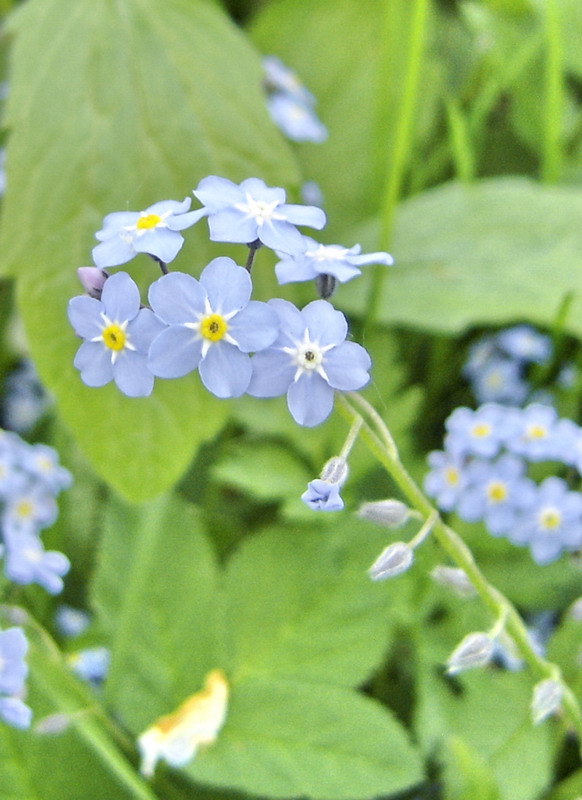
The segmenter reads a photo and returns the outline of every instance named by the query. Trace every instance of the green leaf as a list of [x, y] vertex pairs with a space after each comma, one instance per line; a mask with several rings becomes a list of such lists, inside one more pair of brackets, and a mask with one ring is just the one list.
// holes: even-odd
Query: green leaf
[[106, 687], [106, 696], [122, 715], [125, 723], [138, 733], [158, 717], [177, 706], [186, 697], [199, 689], [207, 672], [223, 662], [218, 643], [220, 634], [216, 567], [212, 551], [193, 506], [170, 496], [134, 508], [120, 503], [112, 503], [108, 511], [100, 568], [96, 576], [93, 595], [102, 627], [109, 629], [112, 660]]
[[[502, 325], [517, 320], [527, 320], [542, 327], [551, 325], [567, 293], [574, 292], [574, 301], [564, 329], [575, 335], [582, 336], [582, 275], [571, 266], [576, 263], [582, 248], [582, 229], [579, 222], [582, 211], [582, 193], [578, 189], [567, 187], [543, 187], [520, 177], [485, 180], [473, 186], [450, 184], [426, 192], [403, 203], [397, 213], [393, 251], [397, 262], [386, 277], [379, 306], [381, 321], [442, 333], [455, 334], [475, 325]], [[364, 313], [369, 277], [342, 287], [337, 294], [338, 302], [352, 312]], [[361, 240], [373, 248], [377, 229], [374, 223], [361, 232]]]
[[226, 577], [226, 612], [228, 651], [231, 658], [230, 670], [235, 681], [246, 675], [296, 679], [347, 686], [356, 686], [364, 682], [378, 665], [386, 651], [391, 630], [388, 614], [392, 603], [389, 591], [367, 579], [366, 570], [385, 545], [385, 534], [370, 531], [367, 524], [349, 520], [340, 535], [338, 521], [331, 532], [313, 532], [306, 528], [285, 529], [247, 540], [229, 562]]
[[195, 780], [219, 786], [234, 786], [246, 792], [275, 798], [308, 797], [314, 800], [348, 800], [370, 798], [401, 791], [422, 780], [422, 774], [417, 755], [400, 724], [379, 704], [341, 688], [282, 680], [250, 679], [234, 685], [227, 720], [216, 744], [203, 753], [186, 769]]
[[443, 755], [445, 764], [443, 773], [444, 795], [445, 800], [500, 800], [491, 771], [486, 762], [479, 753], [470, 747], [460, 737], [452, 736], [447, 739]]
[[[59, 410], [97, 471], [130, 500], [141, 500], [160, 494], [180, 477], [201, 442], [210, 438], [224, 421], [229, 406], [208, 394], [193, 376], [170, 382], [159, 381], [151, 398], [129, 400], [111, 385], [100, 389], [85, 388], [71, 362], [78, 343], [65, 318], [69, 297], [80, 292], [74, 269], [88, 261], [102, 217], [111, 211], [142, 208], [167, 197], [181, 200], [208, 174], [221, 174], [238, 181], [254, 174], [278, 185], [299, 180], [290, 152], [269, 119], [262, 94], [260, 61], [233, 24], [214, 5], [198, 0], [119, 0], [115, 3], [59, 0], [31, 0], [15, 13], [10, 29], [14, 35], [7, 120], [10, 131], [7, 159], [8, 184], [0, 234], [4, 273], [18, 278], [18, 307], [24, 321], [31, 352], [43, 381], [57, 397]], [[209, 243], [204, 221], [186, 233], [186, 243], [175, 264], [177, 269], [197, 274], [212, 257], [225, 254], [225, 249]], [[141, 255], [127, 266], [143, 288], [157, 274], [151, 259]]]

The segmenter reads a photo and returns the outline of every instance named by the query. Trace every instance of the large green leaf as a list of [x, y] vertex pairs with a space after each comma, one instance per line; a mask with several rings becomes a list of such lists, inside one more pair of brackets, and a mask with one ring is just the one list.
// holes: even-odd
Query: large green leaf
[[379, 704], [341, 688], [290, 681], [263, 679], [250, 679], [234, 686], [226, 725], [216, 745], [200, 755], [187, 770], [197, 780], [220, 786], [235, 786], [251, 794], [276, 798], [307, 797], [317, 800], [348, 800], [370, 798], [401, 791], [422, 780], [422, 773], [417, 755], [400, 725]]
[[[381, 319], [386, 322], [442, 333], [458, 333], [473, 325], [501, 325], [517, 320], [527, 320], [542, 326], [551, 325], [568, 293], [574, 293], [574, 300], [565, 324], [567, 331], [582, 336], [582, 272], [579, 267], [582, 244], [582, 191], [568, 187], [542, 187], [527, 179], [501, 178], [484, 181], [471, 186], [450, 184], [426, 192], [403, 203], [398, 210], [393, 247], [396, 263], [386, 276], [379, 306]], [[368, 287], [365, 279], [344, 285], [337, 294], [339, 303], [350, 310], [364, 313]], [[376, 226], [360, 231], [362, 241], [374, 247]]]
[[[151, 399], [126, 399], [112, 385], [98, 390], [85, 388], [71, 362], [77, 344], [65, 317], [68, 298], [80, 292], [74, 269], [87, 261], [103, 216], [111, 211], [143, 208], [160, 199], [186, 197], [204, 175], [216, 173], [238, 181], [254, 174], [278, 185], [297, 181], [297, 173], [287, 147], [268, 118], [262, 93], [260, 61], [239, 32], [216, 7], [201, 0], [121, 0], [95, 3], [91, 0], [30, 0], [15, 14], [10, 28], [14, 36], [7, 121], [10, 132], [7, 160], [8, 180], [0, 238], [3, 272], [18, 278], [18, 300], [32, 354], [42, 379], [56, 395], [63, 416], [99, 473], [129, 499], [140, 500], [159, 494], [179, 478], [199, 443], [213, 435], [225, 418], [227, 405], [204, 392], [195, 376], [158, 384]], [[187, 241], [175, 267], [197, 274], [210, 258], [224, 253], [224, 249], [208, 242], [205, 222], [186, 233]], [[155, 277], [154, 263], [142, 255], [127, 267], [142, 287]]]

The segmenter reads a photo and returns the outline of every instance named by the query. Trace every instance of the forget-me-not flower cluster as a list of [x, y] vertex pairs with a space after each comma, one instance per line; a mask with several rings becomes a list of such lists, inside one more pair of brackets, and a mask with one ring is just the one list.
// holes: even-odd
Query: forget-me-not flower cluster
[[[82, 341], [73, 362], [86, 386], [100, 387], [112, 382], [128, 397], [146, 397], [153, 391], [155, 379], [176, 379], [196, 370], [204, 387], [219, 398], [236, 398], [246, 393], [259, 399], [286, 395], [289, 409], [297, 424], [309, 427], [321, 424], [332, 411], [335, 392], [360, 389], [369, 381], [370, 357], [363, 347], [349, 340], [346, 318], [325, 299], [314, 301], [301, 310], [288, 301], [276, 298], [264, 302], [252, 299], [251, 267], [256, 250], [263, 245], [274, 250], [283, 261], [276, 268], [289, 281], [327, 278], [345, 281], [360, 274], [359, 266], [369, 263], [393, 263], [387, 252], [361, 256], [358, 245], [350, 249], [318, 244], [300, 233], [298, 225], [321, 229], [326, 223], [325, 213], [318, 207], [287, 203], [284, 189], [268, 187], [260, 178], [250, 178], [237, 185], [224, 177], [212, 176], [202, 179], [193, 193], [203, 207], [189, 212], [189, 201], [179, 204], [169, 201], [154, 204], [140, 214], [126, 212], [109, 214], [97, 238], [104, 240], [93, 251], [97, 266], [80, 268], [78, 276], [89, 294], [71, 298], [68, 310], [70, 323]], [[213, 259], [197, 277], [180, 271], [168, 272], [167, 267], [182, 245], [180, 231], [206, 216], [211, 241], [246, 244], [250, 252], [244, 268], [225, 256]], [[146, 253], [161, 263], [163, 274], [149, 286], [147, 306], [143, 304], [137, 284], [125, 271], [111, 275], [102, 268], [120, 265], [139, 253]], [[106, 259], [102, 245], [109, 242]]]
[[[561, 419], [553, 408], [536, 403], [523, 409], [488, 403], [475, 410], [459, 407], [446, 420], [445, 450], [429, 454], [430, 470], [425, 479], [424, 488], [442, 510], [455, 512], [461, 519], [471, 522], [482, 522], [491, 535], [506, 538], [515, 545], [528, 546], [535, 562], [542, 565], [552, 562], [563, 553], [582, 550], [582, 493], [572, 488], [565, 478], [574, 467], [582, 475], [582, 429], [571, 420]], [[538, 485], [528, 474], [528, 464], [548, 461], [562, 464], [564, 476], [549, 476]]]
[[296, 142], [306, 142], [321, 143], [327, 139], [327, 129], [318, 118], [315, 112], [316, 99], [299, 80], [294, 72], [287, 67], [275, 56], [268, 56], [263, 59], [264, 77], [264, 87], [267, 93], [267, 107], [272, 120], [289, 139]]

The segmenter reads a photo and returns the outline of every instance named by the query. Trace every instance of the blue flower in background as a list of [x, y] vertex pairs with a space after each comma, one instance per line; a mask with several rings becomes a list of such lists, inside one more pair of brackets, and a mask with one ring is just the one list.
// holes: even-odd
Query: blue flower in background
[[203, 179], [193, 193], [205, 207], [197, 213], [208, 216], [210, 235], [212, 241], [251, 244], [257, 240], [271, 248], [286, 253], [291, 253], [302, 249], [302, 237], [295, 225], [303, 225], [317, 229], [323, 228], [326, 221], [325, 213], [318, 207], [286, 204], [286, 194], [282, 188], [270, 188], [259, 178], [250, 178], [237, 185], [227, 179], [215, 176], [210, 176]]
[[518, 325], [502, 331], [496, 337], [497, 345], [513, 358], [527, 362], [543, 363], [551, 357], [552, 345], [550, 337], [537, 331], [529, 325]]
[[294, 98], [299, 102], [309, 106], [315, 105], [315, 98], [306, 88], [299, 79], [294, 71], [287, 67], [280, 59], [275, 56], [270, 55], [263, 58], [264, 80], [265, 87], [268, 91], [282, 93]]
[[487, 403], [475, 411], [468, 408], [462, 407], [455, 409], [445, 423], [448, 433], [445, 439], [445, 446], [447, 450], [460, 456], [470, 454], [490, 458], [498, 454], [503, 443], [516, 432], [519, 422], [519, 416], [515, 410], [493, 403]]
[[424, 478], [424, 488], [427, 494], [434, 498], [439, 508], [445, 511], [453, 510], [467, 485], [467, 480], [463, 458], [449, 452], [433, 451], [428, 454], [428, 462], [431, 469]]
[[14, 627], [0, 632], [0, 694], [15, 695], [22, 691], [28, 670], [25, 659], [28, 648], [28, 641], [21, 628]]
[[141, 212], [112, 212], [104, 218], [103, 228], [94, 235], [101, 243], [92, 250], [94, 262], [100, 268], [118, 266], [130, 261], [137, 253], [146, 253], [165, 263], [171, 262], [177, 255], [183, 244], [183, 238], [179, 232], [197, 222], [203, 214], [198, 211], [187, 213], [191, 203], [190, 197], [181, 202], [169, 200], [156, 203]]
[[490, 360], [480, 369], [476, 371], [472, 378], [472, 388], [476, 399], [479, 404], [494, 402], [517, 406], [525, 402], [531, 387], [522, 377], [522, 370], [519, 364], [512, 360], [493, 355]]
[[345, 316], [325, 300], [315, 300], [300, 312], [292, 303], [275, 298], [267, 303], [278, 313], [281, 329], [279, 337], [272, 346], [252, 357], [253, 373], [247, 392], [256, 397], [275, 397], [286, 393], [289, 410], [297, 423], [311, 428], [324, 421], [333, 409], [334, 390], [353, 391], [363, 387], [369, 380], [370, 357], [364, 348], [354, 342], [346, 342], [347, 324]]
[[555, 409], [547, 405], [533, 404], [522, 410], [515, 416], [516, 426], [506, 445], [510, 451], [526, 458], [530, 461], [539, 461], [550, 460], [556, 457], [557, 444], [555, 437], [555, 433], [558, 420], [558, 415]]
[[220, 257], [215, 259], [203, 270], [199, 281], [184, 273], [172, 273], [161, 277], [150, 287], [149, 298], [152, 308], [169, 326], [159, 334], [151, 344], [148, 363], [153, 375], [164, 378], [178, 378], [198, 368], [201, 380], [207, 389], [217, 396], [223, 398], [240, 396], [245, 392], [251, 378], [252, 370], [249, 354], [267, 347], [274, 342], [278, 334], [278, 316], [266, 303], [250, 301], [252, 285], [248, 272], [229, 258]]
[[273, 121], [285, 136], [294, 142], [306, 142], [321, 143], [327, 139], [328, 133], [326, 128], [314, 112], [313, 108], [299, 101], [294, 97], [278, 92], [267, 98], [267, 108]]
[[542, 566], [557, 559], [563, 550], [573, 551], [582, 548], [582, 494], [570, 490], [566, 482], [556, 477], [549, 477], [538, 487], [532, 502], [519, 521], [508, 533], [508, 537], [514, 544], [529, 545], [534, 560]]
[[15, 728], [20, 729], [25, 729], [29, 727], [32, 719], [32, 711], [24, 702], [17, 697], [12, 696], [0, 697], [0, 718], [5, 722]]
[[331, 275], [340, 282], [346, 282], [361, 274], [360, 266], [371, 264], [379, 264], [390, 265], [394, 263], [392, 256], [384, 252], [377, 252], [369, 254], [360, 254], [361, 249], [358, 244], [349, 249], [343, 247], [339, 245], [326, 245], [320, 244], [311, 238], [303, 236], [304, 251], [287, 256], [283, 253], [277, 253], [282, 260], [277, 263], [275, 267], [276, 276], [280, 284], [314, 279], [321, 275]]
[[301, 497], [301, 500], [313, 510], [338, 511], [344, 509], [344, 503], [340, 495], [340, 485], [319, 479], [308, 482], [308, 487]]
[[73, 297], [69, 302], [68, 315], [75, 332], [85, 340], [78, 350], [74, 360], [74, 366], [81, 371], [81, 378], [86, 385], [99, 388], [113, 380], [121, 391], [129, 397], [148, 396], [153, 389], [154, 377], [147, 367], [147, 352], [152, 341], [165, 325], [148, 309], [140, 309], [140, 299], [138, 287], [127, 273], [122, 272], [110, 277], [104, 284], [101, 300], [86, 296]]
[[5, 530], [5, 539], [6, 551], [4, 555], [5, 561], [5, 573], [8, 578], [15, 583], [26, 585], [36, 582], [51, 594], [56, 594], [62, 591], [63, 585], [62, 577], [70, 570], [70, 561], [65, 555], [57, 551], [46, 551], [39, 537], [33, 534], [23, 533], [12, 534]]

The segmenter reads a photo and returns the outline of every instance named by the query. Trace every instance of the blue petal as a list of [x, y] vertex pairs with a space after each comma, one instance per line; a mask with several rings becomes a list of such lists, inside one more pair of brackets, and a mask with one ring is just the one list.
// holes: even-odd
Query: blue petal
[[313, 427], [323, 422], [329, 415], [333, 407], [334, 391], [318, 374], [307, 375], [303, 374], [297, 381], [292, 383], [288, 390], [287, 397], [288, 408], [296, 422], [304, 427]]
[[169, 324], [178, 324], [188, 322], [195, 322], [204, 311], [205, 307], [206, 292], [199, 282], [191, 276], [180, 272], [174, 272], [163, 276], [154, 282], [150, 287], [148, 295], [149, 303], [156, 314], [165, 322]]
[[285, 221], [271, 220], [258, 227], [255, 237], [269, 247], [274, 250], [279, 250], [286, 254], [293, 254], [302, 252], [303, 248], [303, 237], [293, 225]]
[[368, 383], [369, 379], [368, 371], [371, 366], [371, 360], [366, 350], [358, 344], [353, 342], [344, 342], [343, 344], [330, 350], [325, 356], [324, 367], [331, 386], [344, 391], [354, 391], [361, 388]]
[[344, 315], [338, 311], [328, 302], [324, 300], [317, 300], [311, 302], [303, 309], [301, 313], [313, 341], [318, 341], [321, 346], [331, 345], [339, 345], [344, 341], [347, 334], [347, 322]]
[[20, 729], [24, 729], [29, 728], [32, 720], [32, 711], [23, 701], [16, 697], [0, 697], [0, 716], [5, 722], [13, 727]]
[[300, 225], [310, 227], [319, 230], [325, 226], [326, 222], [326, 215], [323, 210], [315, 206], [308, 206], [302, 205], [288, 204], [281, 207], [280, 213], [284, 214], [287, 220], [294, 225]]
[[127, 331], [131, 343], [140, 352], [147, 354], [151, 344], [156, 336], [164, 330], [166, 326], [162, 320], [153, 313], [150, 309], [142, 308], [135, 319], [127, 326]]
[[247, 353], [259, 351], [268, 347], [276, 340], [279, 333], [279, 319], [275, 311], [265, 303], [257, 301], [251, 301], [245, 308], [233, 317], [229, 324], [228, 333], [232, 335], [241, 351]]
[[318, 274], [313, 265], [313, 261], [302, 256], [298, 256], [295, 258], [286, 258], [279, 262], [275, 266], [275, 271], [278, 282], [282, 285], [291, 282], [295, 282], [315, 279]]
[[210, 305], [213, 310], [223, 314], [244, 308], [248, 303], [252, 290], [252, 284], [250, 276], [246, 269], [237, 265], [232, 259], [225, 257], [218, 257], [209, 263], [201, 273], [200, 282], [207, 292]]
[[132, 245], [121, 239], [117, 234], [93, 248], [92, 255], [95, 265], [100, 268], [112, 267], [121, 265], [132, 259], [136, 254]]
[[343, 283], [347, 282], [355, 277], [359, 276], [362, 272], [355, 266], [353, 266], [346, 261], [329, 259], [329, 260], [315, 262], [314, 266], [319, 274], [328, 274], [333, 276], [339, 281]]
[[167, 228], [159, 227], [144, 231], [143, 234], [136, 236], [133, 242], [133, 247], [136, 252], [151, 254], [166, 263], [171, 262], [176, 256], [180, 250], [183, 244], [183, 238], [181, 234]]
[[287, 354], [277, 349], [273, 348], [257, 353], [251, 360], [253, 372], [247, 391], [249, 395], [262, 398], [279, 396], [285, 394], [293, 380], [296, 369]]
[[105, 241], [109, 239], [113, 236], [117, 236], [121, 228], [134, 227], [141, 214], [138, 212], [113, 212], [104, 217], [102, 229], [95, 234], [96, 238], [101, 241]]
[[245, 201], [244, 193], [239, 186], [227, 179], [216, 176], [209, 176], [201, 180], [197, 188], [193, 193], [206, 208], [206, 213], [212, 213]]
[[105, 313], [112, 321], [119, 322], [124, 322], [133, 319], [138, 313], [140, 306], [140, 296], [138, 287], [128, 274], [124, 272], [120, 272], [107, 279], [103, 287], [101, 299]]
[[392, 256], [385, 252], [375, 252], [375, 253], [359, 255], [352, 255], [347, 258], [351, 263], [356, 265], [379, 264], [389, 266], [394, 264], [394, 260]]
[[153, 374], [162, 378], [177, 378], [183, 376], [197, 368], [201, 357], [201, 340], [197, 340], [192, 330], [180, 325], [173, 325], [160, 333], [154, 340], [150, 348], [148, 360], [148, 367]]
[[277, 187], [268, 187], [261, 179], [255, 178], [248, 178], [241, 183], [240, 186], [246, 201], [247, 192], [255, 201], [261, 201], [269, 204], [276, 203], [279, 205], [285, 204], [286, 194], [284, 189]]
[[199, 369], [200, 378], [207, 389], [219, 398], [240, 397], [248, 387], [252, 372], [251, 361], [248, 355], [242, 353], [234, 346], [221, 342], [210, 347], [204, 359], [200, 362]]
[[211, 241], [227, 242], [247, 244], [255, 241], [258, 237], [258, 227], [255, 218], [250, 218], [243, 212], [233, 208], [227, 208], [218, 211], [210, 216], [208, 220], [210, 236]]
[[191, 197], [187, 197], [182, 201], [167, 200], [165, 201], [159, 201], [147, 208], [142, 214], [155, 214], [161, 216], [168, 211], [171, 211], [172, 215], [179, 215], [187, 212], [191, 204]]
[[103, 325], [103, 321], [101, 316], [102, 304], [97, 300], [88, 296], [84, 295], [72, 298], [68, 304], [68, 317], [70, 322], [76, 333], [86, 339], [90, 339], [96, 336], [100, 335]]
[[96, 387], [100, 387], [108, 383], [113, 377], [111, 358], [111, 351], [99, 343], [85, 342], [79, 349], [75, 358], [74, 365], [81, 370], [81, 379], [87, 386]]
[[208, 210], [204, 208], [176, 216], [169, 217], [166, 221], [167, 227], [171, 230], [180, 231], [195, 224], [195, 223], [208, 214]]
[[113, 377], [117, 386], [124, 395], [131, 397], [142, 397], [150, 395], [152, 391], [154, 383], [154, 375], [148, 370], [147, 363], [147, 357], [145, 354], [129, 351], [125, 349], [117, 360], [113, 366]]
[[280, 342], [283, 346], [288, 345], [293, 345], [302, 340], [305, 330], [306, 324], [299, 309], [290, 302], [278, 298], [274, 298], [268, 301], [268, 305], [275, 310], [279, 318], [281, 332], [280, 335]]

